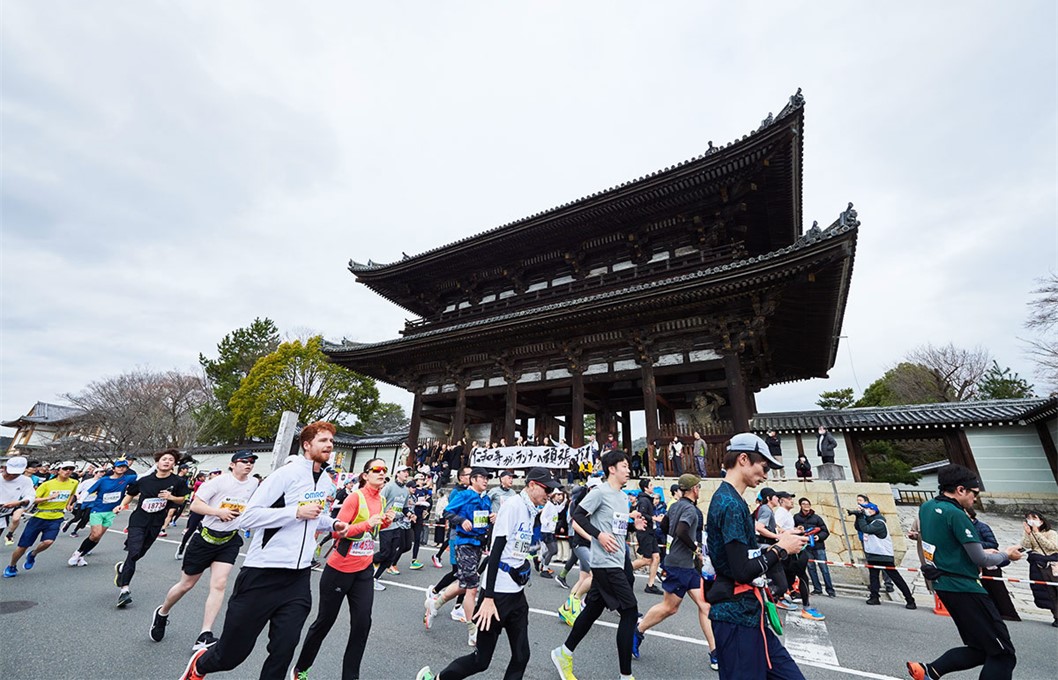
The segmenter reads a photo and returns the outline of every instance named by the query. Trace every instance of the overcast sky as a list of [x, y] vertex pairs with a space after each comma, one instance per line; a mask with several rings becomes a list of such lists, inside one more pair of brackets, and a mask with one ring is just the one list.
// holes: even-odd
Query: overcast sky
[[[703, 2], [361, 3], [213, 2], [61, 3], [8, 0], [2, 4], [2, 276], [0, 418], [10, 419], [97, 379], [138, 368], [193, 370], [227, 332], [267, 315], [285, 332], [317, 331], [332, 340], [378, 341], [395, 337], [408, 314], [354, 281], [347, 260], [390, 262], [535, 213], [679, 162], [752, 131], [800, 86], [805, 95], [804, 226], [829, 224], [853, 200], [862, 223], [839, 355], [830, 378], [768, 388], [756, 398], [760, 411], [812, 408], [819, 391], [851, 385], [858, 393], [913, 347], [925, 343], [983, 346], [1026, 378], [1033, 373], [1020, 336], [1034, 279], [1058, 269], [1056, 11], [1054, 2], [758, 3]], [[410, 407], [410, 396], [382, 385], [383, 398]]]

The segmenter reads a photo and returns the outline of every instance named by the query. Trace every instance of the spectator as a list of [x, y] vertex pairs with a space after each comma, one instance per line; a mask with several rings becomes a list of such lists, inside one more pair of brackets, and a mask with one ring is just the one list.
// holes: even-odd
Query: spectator
[[706, 459], [707, 447], [699, 432], [695, 431], [693, 434], [694, 439], [692, 453], [697, 475], [702, 479], [706, 478]]
[[817, 452], [824, 464], [834, 464], [835, 452], [837, 445], [836, 439], [828, 432], [827, 428], [821, 425], [818, 429]]
[[[1045, 518], [1037, 511], [1030, 511], [1025, 515], [1024, 534], [1020, 546], [1029, 551], [1028, 561], [1029, 565], [1029, 578], [1033, 580], [1050, 581], [1058, 581], [1058, 567], [1058, 532], [1052, 529]], [[1054, 619], [1052, 626], [1058, 627], [1058, 587], [1034, 584], [1030, 584], [1036, 606], [1051, 612]]]
[[[781, 466], [782, 463], [782, 453], [780, 440], [775, 430], [769, 430], [765, 439], [767, 445], [770, 453]], [[773, 480], [786, 479], [786, 473], [785, 466], [777, 469], [773, 468], [771, 472], [771, 477]]]
[[[985, 589], [994, 603], [1000, 615], [1004, 620], [1017, 621], [1021, 620], [1011, 600], [1004, 582], [986, 579], [982, 579], [981, 584]], [[972, 507], [966, 510], [981, 539], [981, 547], [986, 550], [999, 550], [999, 544], [991, 527], [977, 518], [976, 512]], [[1002, 577], [1002, 571], [1000, 567], [981, 567], [982, 575], [994, 577]]]
[[672, 464], [675, 478], [683, 475], [682, 460], [682, 455], [683, 445], [678, 437], [674, 437], [669, 446], [668, 457]]
[[796, 476], [803, 481], [808, 482], [812, 482], [812, 467], [804, 453], [799, 453], [797, 461], [795, 463]]
[[[827, 596], [832, 598], [836, 596], [828, 566], [825, 545], [825, 540], [829, 537], [830, 533], [823, 518], [815, 513], [808, 498], [801, 497], [798, 501], [800, 510], [794, 517], [795, 525], [804, 528], [806, 536], [810, 536], [810, 541], [805, 550], [810, 559], [819, 562], [819, 569], [822, 573]], [[817, 571], [817, 562], [808, 562], [808, 574], [812, 583], [812, 594], [822, 595], [823, 591]]]
[[[884, 517], [880, 513], [877, 505], [868, 502], [848, 512], [856, 516], [856, 529], [862, 533], [865, 554], [868, 565], [890, 567], [895, 566], [893, 543], [888, 531]], [[905, 598], [907, 609], [917, 609], [916, 604], [909, 588], [898, 571], [889, 572], [892, 582]], [[866, 603], [870, 605], [880, 605], [879, 595], [880, 581], [879, 570], [872, 568], [869, 572], [869, 584], [870, 595]]]

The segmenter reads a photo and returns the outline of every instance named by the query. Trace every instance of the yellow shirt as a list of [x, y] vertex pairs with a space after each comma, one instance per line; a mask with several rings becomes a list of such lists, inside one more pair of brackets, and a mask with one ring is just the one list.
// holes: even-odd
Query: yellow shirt
[[57, 477], [41, 484], [36, 491], [36, 499], [49, 497], [53, 492], [58, 491], [59, 495], [53, 500], [46, 502], [37, 501], [35, 517], [45, 520], [63, 519], [65, 508], [70, 498], [75, 492], [78, 485], [78, 480], [71, 478], [63, 482]]

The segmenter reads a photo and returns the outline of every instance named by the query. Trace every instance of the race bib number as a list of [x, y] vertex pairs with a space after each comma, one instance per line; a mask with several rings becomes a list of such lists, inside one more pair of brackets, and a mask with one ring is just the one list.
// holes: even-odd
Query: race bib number
[[121, 500], [122, 494], [119, 490], [114, 492], [108, 492], [103, 494], [102, 500], [104, 504], [116, 503]]
[[613, 515], [611, 523], [611, 533], [617, 536], [622, 536], [627, 532], [628, 526], [629, 513], [615, 512]]
[[509, 537], [512, 550], [512, 558], [518, 560], [525, 560], [529, 555], [531, 550], [532, 540], [532, 531], [517, 530]]
[[246, 504], [246, 500], [241, 498], [231, 497], [225, 497], [221, 502], [219, 507], [222, 509], [227, 509], [241, 514], [245, 510]]
[[476, 510], [473, 514], [473, 526], [475, 529], [488, 527], [489, 519], [490, 511], [486, 510]]
[[350, 544], [348, 555], [361, 557], [374, 555], [375, 551], [375, 543], [373, 538], [362, 538], [364, 539], [354, 540]]
[[922, 541], [922, 547], [924, 560], [929, 564], [934, 565], [934, 557], [936, 548], [934, 544], [929, 543], [925, 541]]
[[166, 499], [156, 498], [144, 499], [140, 504], [140, 509], [147, 513], [154, 513], [159, 512], [165, 508], [167, 504]]
[[58, 496], [53, 500], [58, 501], [66, 501], [70, 498], [71, 492], [68, 490], [58, 491]]

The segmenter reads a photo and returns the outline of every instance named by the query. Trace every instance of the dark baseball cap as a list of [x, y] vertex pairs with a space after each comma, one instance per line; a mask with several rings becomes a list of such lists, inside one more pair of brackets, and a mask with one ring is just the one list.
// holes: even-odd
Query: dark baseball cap
[[479, 476], [489, 478], [489, 472], [484, 468], [479, 467], [475, 467], [471, 469], [470, 476], [471, 478]]
[[231, 458], [231, 462], [235, 462], [247, 460], [254, 462], [258, 459], [258, 456], [252, 452], [248, 450], [244, 450], [233, 454]]
[[759, 491], [758, 496], [759, 499], [767, 501], [770, 498], [777, 495], [776, 491], [769, 487], [764, 487]]
[[554, 478], [550, 471], [543, 467], [532, 467], [527, 473], [526, 478], [527, 482], [535, 482], [544, 486], [550, 491], [556, 490], [561, 486], [558, 481]]
[[780, 498], [794, 498], [794, 496], [790, 493], [786, 491], [779, 491], [775, 493], [775, 495]]
[[514, 472], [510, 470], [504, 470], [500, 472], [499, 476], [500, 478], [505, 477], [514, 477]]

